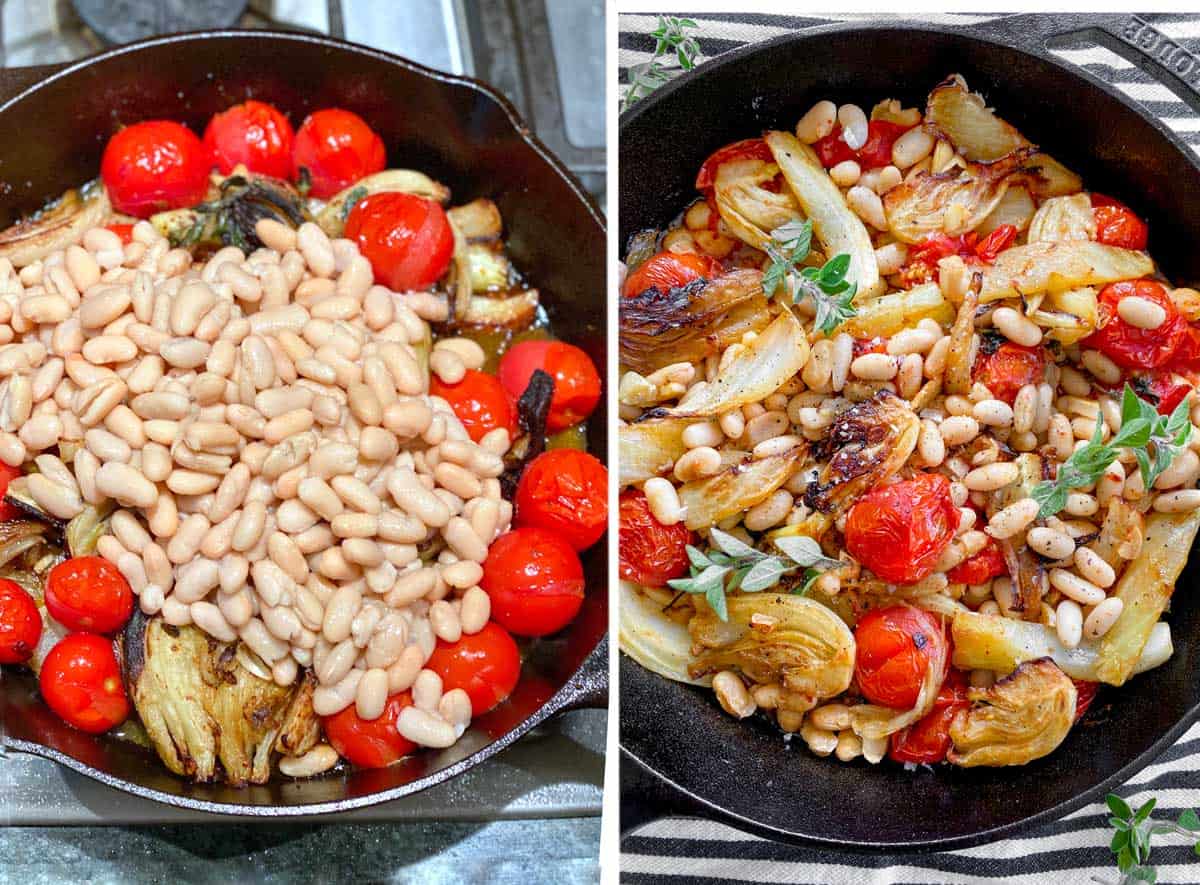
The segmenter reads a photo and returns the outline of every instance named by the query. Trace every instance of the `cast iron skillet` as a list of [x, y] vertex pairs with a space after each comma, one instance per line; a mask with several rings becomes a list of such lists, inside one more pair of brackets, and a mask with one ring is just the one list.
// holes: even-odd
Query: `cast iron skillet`
[[[384, 138], [391, 165], [419, 169], [450, 185], [456, 203], [487, 195], [497, 203], [504, 218], [512, 261], [540, 290], [559, 335], [583, 347], [604, 373], [605, 230], [599, 211], [570, 174], [528, 130], [508, 101], [484, 83], [436, 72], [388, 54], [324, 37], [257, 31], [218, 31], [165, 37], [132, 44], [65, 67], [0, 71], [0, 128], [9, 135], [0, 141], [0, 225], [7, 225], [52, 197], [97, 175], [102, 148], [117, 126], [159, 116], [185, 121], [198, 133], [210, 115], [250, 96], [275, 103], [297, 124], [311, 110], [335, 105], [358, 112]], [[599, 544], [584, 557], [589, 589], [580, 617], [560, 635], [534, 643], [511, 701], [480, 718], [450, 750], [419, 753], [398, 766], [307, 781], [279, 780], [245, 789], [189, 784], [170, 774], [153, 753], [110, 738], [93, 738], [63, 724], [33, 693], [33, 680], [6, 673], [0, 692], [0, 735], [7, 731], [9, 747], [45, 756], [121, 790], [185, 808], [266, 817], [341, 811], [398, 798], [442, 782], [496, 754], [550, 716], [577, 706], [604, 706], [607, 693], [606, 548]], [[603, 403], [589, 423], [589, 447], [600, 454], [607, 448]]]
[[[819, 98], [870, 105], [886, 96], [923, 107], [928, 90], [955, 71], [1027, 136], [1081, 174], [1089, 185], [1126, 201], [1150, 223], [1152, 254], [1177, 283], [1200, 280], [1199, 170], [1197, 157], [1158, 122], [1086, 72], [1057, 61], [1045, 51], [1049, 39], [1082, 32], [1152, 71], [1196, 108], [1200, 102], [1188, 86], [1122, 41], [1122, 33], [1148, 42], [1148, 35], [1123, 16], [1016, 16], [982, 27], [954, 31], [922, 25], [878, 24], [821, 27], [732, 51], [658, 91], [622, 116], [620, 128], [620, 242], [642, 229], [661, 226], [694, 197], [695, 172], [712, 149], [771, 127], [789, 128]], [[666, 681], [621, 655], [621, 743], [625, 757], [662, 779], [675, 802], [639, 812], [631, 798], [623, 828], [638, 824], [637, 815], [672, 810], [715, 817], [772, 838], [890, 849], [959, 847], [995, 839], [1037, 821], [1059, 818], [1128, 778], [1173, 742], [1200, 713], [1200, 683], [1194, 678], [1200, 650], [1200, 606], [1192, 597], [1199, 576], [1194, 562], [1181, 577], [1170, 617], [1176, 652], [1166, 665], [1101, 694], [1098, 708], [1050, 757], [1020, 768], [962, 770], [945, 767], [909, 772], [894, 764], [841, 763], [812, 756], [797, 737], [790, 746], [761, 718], [738, 722], [720, 711], [710, 691]]]

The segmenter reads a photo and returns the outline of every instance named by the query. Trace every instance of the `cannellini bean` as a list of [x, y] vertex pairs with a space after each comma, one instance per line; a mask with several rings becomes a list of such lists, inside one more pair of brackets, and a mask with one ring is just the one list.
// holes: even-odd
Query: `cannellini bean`
[[1010, 340], [1023, 346], [1034, 347], [1041, 343], [1042, 337], [1042, 332], [1039, 326], [1014, 309], [1007, 307], [999, 307], [992, 314], [992, 320], [994, 327]]
[[1038, 526], [1030, 529], [1026, 536], [1026, 540], [1029, 547], [1042, 556], [1050, 560], [1064, 560], [1076, 552], [1074, 540], [1067, 534], [1046, 527]]
[[1149, 330], [1158, 329], [1167, 319], [1166, 310], [1160, 305], [1151, 300], [1138, 296], [1128, 296], [1120, 299], [1117, 304], [1117, 312], [1121, 319], [1132, 326], [1142, 329]]
[[1124, 607], [1124, 601], [1117, 597], [1110, 597], [1097, 604], [1083, 623], [1083, 635], [1094, 640], [1103, 637], [1109, 630], [1120, 616]]
[[1036, 518], [1039, 508], [1038, 502], [1030, 498], [1025, 498], [1010, 505], [994, 514], [991, 518], [986, 529], [987, 533], [998, 539], [1005, 539], [1017, 534]]
[[1095, 605], [1105, 599], [1105, 593], [1103, 589], [1062, 568], [1050, 569], [1049, 578], [1051, 585], [1081, 605]]

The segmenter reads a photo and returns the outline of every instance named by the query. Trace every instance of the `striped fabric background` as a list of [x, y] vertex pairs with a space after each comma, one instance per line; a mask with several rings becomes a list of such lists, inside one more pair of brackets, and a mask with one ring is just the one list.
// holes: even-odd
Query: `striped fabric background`
[[[1112, 834], [1107, 807], [1096, 802], [1057, 822], [1032, 829], [1023, 836], [968, 849], [928, 855], [857, 854], [833, 850], [803, 849], [755, 837], [721, 824], [694, 818], [673, 817], [656, 820], [627, 835], [622, 842], [621, 881], [649, 885], [726, 881], [824, 883], [831, 885], [889, 885], [893, 883], [933, 883], [955, 885], [998, 879], [1007, 885], [1072, 885], [1097, 881], [1116, 883], [1119, 877], [1108, 843]], [[1105, 47], [1085, 42], [1054, 50], [1054, 54], [1110, 82], [1168, 124], [1200, 155], [1200, 115], [1147, 73]], [[1156, 817], [1175, 819], [1184, 808], [1200, 808], [1200, 727], [1197, 723], [1171, 749], [1117, 791], [1135, 806], [1157, 796]], [[755, 14], [729, 15], [673, 13], [696, 20], [700, 27], [696, 35], [705, 59], [744, 45], [819, 24], [880, 16], [825, 16], [795, 17]], [[1156, 836], [1151, 860], [1161, 883], [1200, 883], [1200, 863], [1182, 837]], [[655, 15], [621, 14], [619, 24], [620, 82], [626, 84], [630, 67], [651, 60], [655, 41], [647, 35], [658, 25]], [[1200, 54], [1200, 15], [1142, 14], [1143, 19], [1193, 53]], [[997, 16], [962, 14], [907, 16], [903, 18], [954, 26], [981, 22]]]

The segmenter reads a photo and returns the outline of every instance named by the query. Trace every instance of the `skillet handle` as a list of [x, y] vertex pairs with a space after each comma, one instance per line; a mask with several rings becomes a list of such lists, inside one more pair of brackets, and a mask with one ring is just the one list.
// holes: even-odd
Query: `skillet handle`
[[58, 64], [5, 68], [0, 68], [0, 104], [6, 103], [31, 86], [46, 79], [56, 73], [68, 67], [68, 62]]
[[1107, 14], [1069, 13], [1065, 14], [1017, 14], [970, 26], [963, 30], [988, 36], [1038, 55], [1046, 55], [1047, 48], [1072, 37], [1086, 38], [1116, 53], [1153, 77], [1173, 92], [1183, 102], [1200, 112], [1200, 58], [1164, 34], [1140, 15], [1132, 13]]
[[548, 702], [549, 714], [554, 716], [564, 712], [579, 709], [606, 709], [608, 705], [609, 691], [609, 642], [607, 634], [585, 659], [576, 672], [557, 694]]

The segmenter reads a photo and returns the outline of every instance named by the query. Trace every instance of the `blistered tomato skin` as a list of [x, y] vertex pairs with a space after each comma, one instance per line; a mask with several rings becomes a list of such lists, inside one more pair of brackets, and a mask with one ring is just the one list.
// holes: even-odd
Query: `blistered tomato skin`
[[697, 190], [704, 191], [714, 186], [718, 169], [722, 164], [736, 160], [757, 159], [766, 162], [772, 162], [774, 157], [764, 138], [746, 139], [723, 146], [708, 157], [699, 171], [694, 185]]
[[371, 263], [375, 279], [394, 291], [424, 290], [430, 287], [446, 273], [452, 257], [454, 245], [453, 233], [445, 212], [436, 202], [411, 194], [385, 192], [366, 196], [355, 203], [347, 219], [344, 236], [357, 243], [361, 252]]
[[510, 696], [519, 679], [521, 664], [518, 647], [508, 632], [495, 622], [488, 622], [479, 633], [464, 635], [454, 644], [439, 640], [426, 666], [442, 678], [444, 691], [462, 688], [471, 700], [473, 716], [479, 716], [491, 710]]
[[516, 525], [542, 528], [560, 535], [577, 551], [582, 551], [593, 545], [605, 532], [607, 520], [607, 470], [599, 460], [587, 453], [572, 449], [554, 449], [539, 455], [523, 472], [515, 495]]
[[278, 109], [264, 102], [249, 100], [214, 115], [207, 125], [203, 140], [222, 174], [230, 174], [238, 164], [244, 164], [251, 172], [286, 180], [291, 177], [294, 132], [290, 122]]
[[983, 549], [946, 573], [948, 582], [964, 584], [970, 586], [979, 586], [994, 578], [1008, 573], [1007, 566], [1002, 552], [994, 540], [990, 538]]
[[411, 693], [406, 690], [389, 696], [382, 714], [374, 720], [363, 720], [357, 714], [354, 703], [332, 716], [322, 717], [322, 724], [326, 738], [341, 757], [361, 768], [380, 768], [385, 767], [416, 751], [418, 745], [399, 734], [396, 728], [398, 716], [404, 708], [412, 705]]
[[554, 633], [566, 626], [578, 613], [584, 598], [585, 581], [582, 566], [576, 553], [566, 541], [554, 533], [535, 528], [519, 528], [502, 535], [493, 542], [483, 566], [483, 575], [479, 586], [490, 595], [492, 619], [512, 633], [521, 636], [542, 636]]
[[111, 202], [117, 211], [142, 218], [170, 209], [194, 206], [204, 198], [208, 189], [212, 157], [198, 137], [183, 125], [173, 121], [157, 120], [134, 124], [119, 131], [108, 142], [101, 161], [101, 175]]
[[666, 526], [657, 521], [651, 513], [644, 493], [639, 490], [629, 490], [622, 493], [619, 500], [619, 573], [621, 578], [645, 587], [660, 588], [667, 586], [667, 581], [687, 575], [689, 564], [686, 547], [699, 541], [697, 536], [682, 523]]
[[361, 117], [349, 111], [334, 108], [316, 111], [305, 119], [296, 134], [293, 151], [293, 176], [299, 182], [305, 169], [311, 180], [311, 195], [321, 199], [328, 199], [361, 179], [384, 169], [386, 164], [386, 153], [382, 140]]
[[994, 397], [1011, 405], [1022, 387], [1028, 384], [1039, 384], [1044, 380], [1045, 352], [1041, 345], [1030, 347], [1006, 341], [991, 351], [981, 348], [973, 367], [972, 378], [986, 386]]
[[517, 415], [512, 400], [496, 376], [477, 370], [467, 370], [462, 380], [453, 385], [444, 383], [434, 374], [431, 379], [430, 394], [445, 399], [464, 426], [473, 441], [478, 442], [489, 432], [500, 427], [509, 431], [510, 439], [515, 438], [517, 427]]
[[41, 615], [33, 599], [28, 592], [11, 580], [0, 579], [0, 664], [24, 664], [30, 659], [41, 637], [43, 626]]
[[951, 499], [949, 481], [941, 474], [923, 473], [911, 479], [872, 489], [853, 506], [846, 521], [845, 534], [847, 551], [882, 580], [898, 584], [914, 584], [932, 574], [937, 561], [953, 537], [959, 521], [959, 513]]
[[1090, 196], [1097, 228], [1097, 242], [1107, 245], [1136, 250], [1144, 250], [1148, 242], [1148, 226], [1129, 208], [1113, 198], [1093, 192]]
[[695, 253], [660, 252], [636, 267], [626, 279], [623, 288], [623, 297], [629, 298], [634, 297], [652, 288], [663, 294], [701, 278], [712, 279], [722, 273], [722, 266], [716, 259]]
[[915, 706], [920, 689], [936, 650], [944, 650], [947, 642], [943, 628], [935, 615], [906, 604], [871, 610], [860, 618], [855, 628], [856, 657], [855, 672], [859, 689], [870, 702], [895, 709], [909, 709]]
[[514, 400], [518, 400], [526, 388], [535, 370], [540, 369], [548, 373], [554, 381], [554, 391], [547, 419], [547, 432], [553, 433], [570, 427], [587, 419], [598, 404], [601, 392], [601, 380], [594, 364], [583, 350], [565, 342], [540, 340], [520, 342], [509, 349], [502, 358], [498, 370], [498, 376], [505, 389]]
[[[1188, 334], [1188, 326], [1163, 285], [1153, 280], [1142, 279], [1112, 283], [1102, 289], [1098, 297], [1099, 325], [1097, 331], [1080, 342], [1081, 347], [1099, 350], [1120, 367], [1128, 369], [1152, 369], [1166, 365], [1174, 358], [1177, 350]], [[1120, 300], [1135, 296], [1151, 301], [1163, 308], [1167, 319], [1155, 329], [1143, 329], [1130, 325], [1119, 316], [1117, 308]]]
[[45, 657], [39, 676], [39, 685], [42, 696], [53, 711], [72, 726], [89, 733], [99, 734], [109, 730], [129, 718], [130, 706], [125, 691], [119, 666], [110, 639], [90, 633], [73, 633], [60, 640]]
[[47, 610], [54, 619], [70, 630], [110, 634], [124, 627], [132, 615], [133, 597], [129, 584], [117, 568], [102, 557], [96, 556], [72, 557], [57, 564], [50, 572], [46, 583], [45, 598]]
[[933, 709], [920, 720], [912, 725], [892, 734], [889, 743], [889, 759], [903, 763], [932, 764], [944, 761], [952, 745], [949, 730], [955, 718], [970, 706], [967, 694], [967, 679], [961, 671], [951, 669], [938, 694]]

